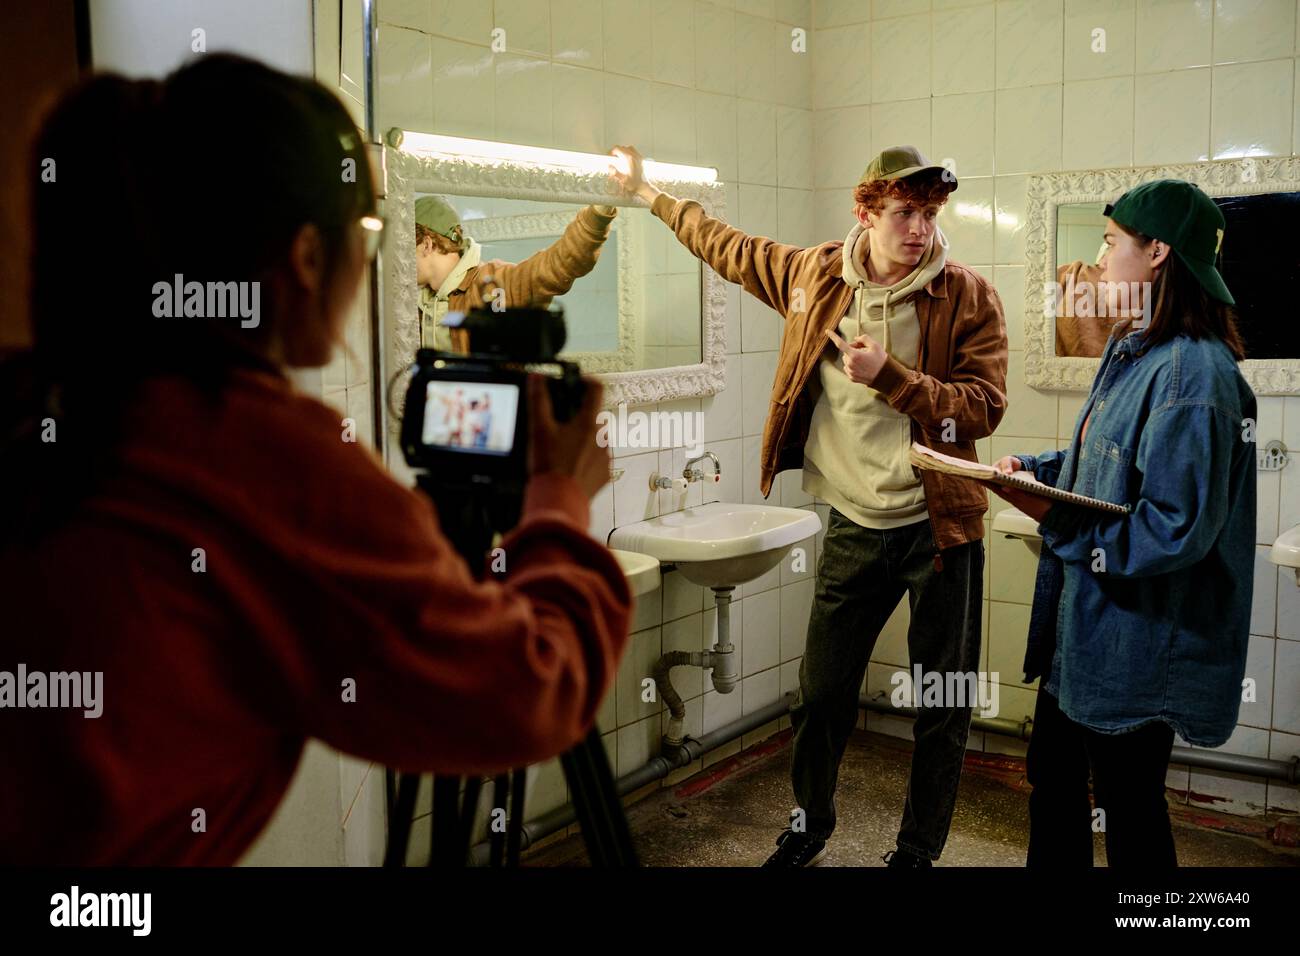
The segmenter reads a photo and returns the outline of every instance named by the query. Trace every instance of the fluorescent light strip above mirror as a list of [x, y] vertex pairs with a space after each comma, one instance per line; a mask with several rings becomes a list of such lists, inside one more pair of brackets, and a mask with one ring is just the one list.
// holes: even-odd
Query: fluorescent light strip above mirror
[[[423, 156], [452, 158], [463, 161], [467, 159], [525, 164], [546, 168], [570, 170], [596, 174], [608, 172], [612, 165], [626, 171], [625, 160], [615, 156], [463, 138], [396, 129], [389, 133], [389, 143], [405, 152]], [[653, 180], [704, 183], [717, 182], [716, 168], [659, 162], [645, 159], [646, 176]]]

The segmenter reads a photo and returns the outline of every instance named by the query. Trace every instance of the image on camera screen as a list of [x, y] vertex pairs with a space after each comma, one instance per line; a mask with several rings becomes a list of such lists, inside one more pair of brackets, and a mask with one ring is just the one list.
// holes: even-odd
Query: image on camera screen
[[425, 445], [457, 451], [506, 455], [512, 451], [519, 397], [518, 385], [474, 382], [434, 381], [428, 383], [422, 440]]

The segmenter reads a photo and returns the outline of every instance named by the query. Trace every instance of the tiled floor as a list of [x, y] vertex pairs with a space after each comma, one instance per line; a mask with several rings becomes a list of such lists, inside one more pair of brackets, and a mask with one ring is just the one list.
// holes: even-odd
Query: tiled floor
[[[733, 772], [712, 782], [697, 776], [676, 787], [663, 789], [629, 808], [628, 816], [642, 863], [649, 866], [757, 866], [768, 856], [793, 804], [788, 775], [790, 752], [788, 735], [763, 745], [771, 752], [764, 758], [746, 757]], [[903, 802], [910, 756], [910, 742], [858, 730], [852, 740], [842, 766], [837, 801], [838, 827], [823, 866], [882, 866], [881, 855], [893, 846]], [[1020, 762], [977, 757], [964, 771], [950, 837], [939, 866], [1023, 866], [1025, 850], [1028, 792]], [[1300, 866], [1300, 850], [1276, 848], [1261, 840], [1192, 825], [1181, 808], [1171, 808], [1180, 866]], [[579, 836], [573, 836], [538, 850], [526, 860], [529, 865], [582, 865], [586, 856]], [[1096, 845], [1096, 864], [1105, 865], [1104, 847], [1099, 834]]]

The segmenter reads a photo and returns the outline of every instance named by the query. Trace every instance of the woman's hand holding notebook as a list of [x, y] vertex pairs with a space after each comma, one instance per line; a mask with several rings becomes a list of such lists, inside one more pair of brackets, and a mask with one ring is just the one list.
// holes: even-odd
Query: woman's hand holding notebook
[[909, 456], [912, 464], [920, 469], [931, 470], [1020, 491], [1046, 499], [1062, 501], [1081, 506], [1113, 513], [1125, 514], [1129, 512], [1130, 507], [1058, 489], [1037, 480], [1029, 471], [1003, 472], [992, 466], [951, 456], [914, 442]]

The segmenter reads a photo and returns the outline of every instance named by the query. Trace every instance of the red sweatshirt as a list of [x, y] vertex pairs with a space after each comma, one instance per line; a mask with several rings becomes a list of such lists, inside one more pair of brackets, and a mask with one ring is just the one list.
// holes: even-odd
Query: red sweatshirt
[[307, 737], [398, 769], [463, 774], [492, 772], [549, 758], [577, 743], [589, 729], [626, 641], [630, 595], [613, 555], [585, 533], [589, 504], [572, 478], [548, 474], [531, 483], [520, 524], [504, 541], [506, 572], [478, 583], [441, 534], [428, 499], [395, 483], [368, 449], [345, 441], [339, 415], [272, 376], [243, 371], [216, 402], [180, 380], [151, 382], [127, 429], [123, 474], [87, 501], [76, 520], [31, 547], [0, 550], [0, 672], [102, 672], [102, 716], [88, 719], [82, 709], [0, 708], [0, 862], [110, 864], [229, 864], [238, 860], [269, 820], [292, 778]]

